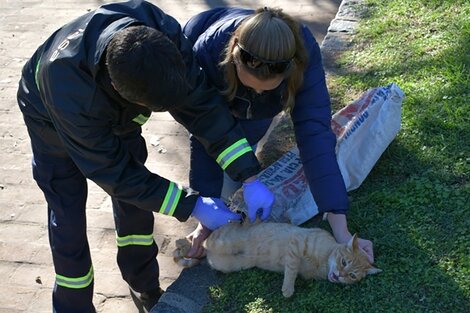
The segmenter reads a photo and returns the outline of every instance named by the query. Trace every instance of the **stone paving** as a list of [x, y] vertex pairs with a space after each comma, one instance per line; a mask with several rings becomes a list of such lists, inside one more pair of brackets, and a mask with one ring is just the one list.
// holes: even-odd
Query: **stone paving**
[[[90, 0], [0, 0], [0, 204], [0, 295], [0, 313], [33, 312], [51, 312], [51, 295], [54, 279], [54, 274], [47, 236], [46, 205], [41, 192], [32, 179], [31, 168], [31, 153], [28, 136], [16, 103], [16, 90], [22, 66], [38, 46], [54, 31], [63, 24], [84, 13], [110, 1]], [[99, 313], [118, 312], [137, 312], [129, 296], [127, 286], [121, 277], [115, 261], [116, 248], [114, 228], [109, 196], [90, 181], [87, 207], [88, 233], [95, 272], [95, 305]], [[183, 24], [190, 16], [209, 8], [220, 6], [238, 6], [256, 8], [265, 4], [280, 7], [309, 26], [320, 43], [323, 39], [341, 1], [337, 0], [275, 0], [267, 2], [259, 1], [199, 0], [150, 0]], [[149, 150], [148, 167], [160, 175], [177, 182], [186, 183], [189, 163], [187, 132], [166, 113], [154, 114], [144, 126], [144, 133]], [[174, 240], [189, 233], [197, 225], [194, 220], [184, 223], [162, 215], [155, 215], [155, 237], [160, 249], [159, 260], [161, 271], [161, 284], [164, 289], [176, 282], [182, 270], [174, 265], [171, 256]], [[331, 32], [343, 33], [346, 24]], [[338, 41], [332, 40], [332, 51], [338, 46]]]

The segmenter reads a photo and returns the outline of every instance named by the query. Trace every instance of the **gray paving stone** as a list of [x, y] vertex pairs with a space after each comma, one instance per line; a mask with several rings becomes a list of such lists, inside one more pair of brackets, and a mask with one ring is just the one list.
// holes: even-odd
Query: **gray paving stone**
[[99, 312], [104, 313], [129, 312], [136, 312], [136, 310], [135, 306], [133, 302], [130, 298], [114, 297], [112, 298], [107, 298], [101, 305], [98, 309]]
[[2, 284], [0, 287], [0, 292], [3, 300], [0, 301], [0, 312], [21, 312], [26, 310], [34, 297], [37, 291], [37, 287], [25, 287], [14, 285], [10, 285]]
[[51, 298], [52, 286], [51, 284], [50, 288], [43, 288], [37, 291], [29, 304], [27, 311], [27, 312], [48, 313], [52, 312]]
[[31, 264], [25, 263], [19, 266], [11, 275], [8, 281], [10, 285], [21, 286], [27, 288], [34, 288], [39, 289], [44, 286], [48, 287], [52, 287], [55, 279], [54, 274], [50, 269], [50, 266], [46, 265]]

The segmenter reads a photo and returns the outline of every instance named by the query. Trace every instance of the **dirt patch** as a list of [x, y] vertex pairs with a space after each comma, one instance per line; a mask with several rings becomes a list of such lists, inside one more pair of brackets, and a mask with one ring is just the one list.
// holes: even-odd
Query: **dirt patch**
[[275, 118], [271, 127], [266, 136], [260, 141], [257, 156], [263, 169], [267, 167], [276, 161], [295, 146], [296, 144], [292, 121], [289, 114], [282, 113]]

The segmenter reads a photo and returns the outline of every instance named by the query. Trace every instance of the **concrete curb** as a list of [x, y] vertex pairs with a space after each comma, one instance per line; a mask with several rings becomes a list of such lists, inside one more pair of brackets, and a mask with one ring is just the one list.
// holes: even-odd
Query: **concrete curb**
[[208, 292], [208, 288], [221, 283], [221, 278], [217, 275], [216, 271], [210, 268], [206, 261], [197, 266], [192, 268], [183, 270], [177, 280], [174, 281], [167, 289], [158, 302], [151, 311], [151, 313], [194, 313], [201, 312], [203, 308], [210, 300]]
[[[217, 276], [216, 272], [209, 267], [206, 261], [201, 264], [193, 268], [183, 270], [181, 274], [175, 282], [169, 286], [165, 293], [151, 311], [150, 313], [197, 313], [202, 311], [205, 305], [211, 301], [208, 292], [208, 288], [221, 283], [222, 278]], [[325, 69], [328, 74], [335, 71], [335, 67], [334, 62], [341, 52], [349, 48], [359, 20], [364, 13], [363, 0], [343, 0], [339, 7], [336, 17], [330, 22], [330, 26], [321, 46]]]
[[337, 72], [337, 65], [334, 63], [341, 53], [350, 48], [357, 26], [358, 22], [365, 13], [364, 0], [343, 0], [339, 7], [336, 17], [331, 22], [328, 31], [321, 45], [324, 67], [327, 75], [333, 73]]

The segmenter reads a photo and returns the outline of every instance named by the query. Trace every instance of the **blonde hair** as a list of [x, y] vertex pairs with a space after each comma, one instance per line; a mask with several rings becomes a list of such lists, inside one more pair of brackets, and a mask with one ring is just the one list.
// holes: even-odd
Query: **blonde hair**
[[[307, 62], [307, 52], [305, 48], [300, 28], [300, 24], [288, 15], [282, 12], [282, 9], [265, 7], [257, 10], [240, 24], [232, 35], [224, 51], [224, 59], [219, 65], [223, 67], [226, 81], [228, 86], [223, 92], [230, 101], [234, 99], [238, 88], [238, 80], [234, 62], [240, 64], [249, 72], [258, 79], [264, 80], [282, 75], [287, 79], [287, 90], [285, 96], [284, 111], [291, 111], [295, 103], [295, 94], [301, 86], [303, 82], [303, 75]], [[267, 67], [261, 68], [255, 70], [251, 69], [243, 64], [240, 59], [240, 52], [237, 43], [252, 54], [267, 60], [280, 60], [293, 59], [291, 64], [283, 74], [271, 73]]]

